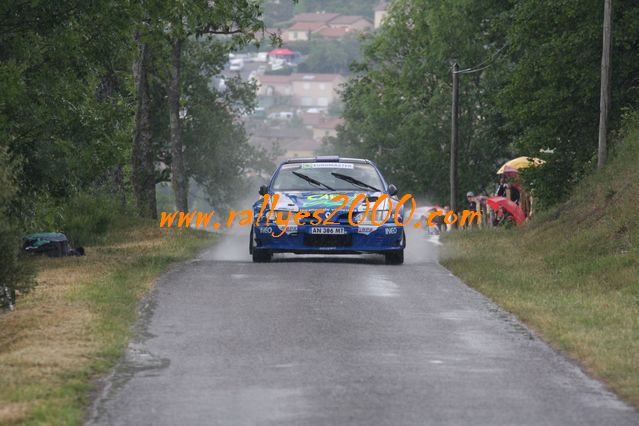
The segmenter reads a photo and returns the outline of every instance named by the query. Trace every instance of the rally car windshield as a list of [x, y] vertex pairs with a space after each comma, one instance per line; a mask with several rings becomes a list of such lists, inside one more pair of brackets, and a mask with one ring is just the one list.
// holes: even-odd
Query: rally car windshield
[[369, 164], [343, 163], [300, 163], [286, 164], [282, 166], [273, 184], [273, 191], [351, 191], [355, 190], [364, 191], [381, 191], [384, 187], [380, 177], [375, 168]]

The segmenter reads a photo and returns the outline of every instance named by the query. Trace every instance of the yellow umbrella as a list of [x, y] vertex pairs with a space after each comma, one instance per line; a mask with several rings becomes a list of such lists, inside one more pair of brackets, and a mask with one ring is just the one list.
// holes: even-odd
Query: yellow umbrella
[[532, 166], [538, 167], [546, 162], [542, 159], [523, 156], [511, 160], [505, 163], [497, 172], [497, 174], [502, 174], [506, 172], [507, 168], [516, 169], [518, 170], [528, 168]]

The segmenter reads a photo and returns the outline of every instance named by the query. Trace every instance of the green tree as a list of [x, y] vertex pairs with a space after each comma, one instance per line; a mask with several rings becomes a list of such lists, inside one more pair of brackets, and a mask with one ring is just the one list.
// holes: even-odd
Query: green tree
[[203, 40], [190, 40], [185, 46], [183, 60], [182, 105], [184, 110], [182, 131], [184, 143], [185, 178], [194, 181], [204, 190], [210, 204], [218, 208], [228, 209], [245, 193], [246, 185], [245, 175], [249, 165], [256, 161], [260, 155], [247, 142], [248, 138], [243, 125], [239, 117], [250, 112], [255, 107], [255, 87], [253, 83], [246, 83], [237, 78], [225, 80], [225, 90], [220, 91], [211, 83], [214, 76], [218, 75], [227, 59], [230, 46], [217, 41]]
[[130, 38], [130, 9], [125, 2], [89, 2], [75, 1], [70, 3], [50, 2], [3, 2], [0, 8], [0, 94], [0, 144], [8, 147], [10, 161], [17, 164], [18, 201], [27, 204], [14, 211], [29, 212], [29, 202], [42, 194], [63, 198], [78, 191], [113, 180], [128, 154], [131, 106], [129, 95], [131, 47]]
[[357, 35], [349, 35], [341, 39], [333, 39], [315, 38], [309, 42], [306, 48], [308, 56], [304, 62], [297, 67], [302, 72], [333, 73], [348, 74], [350, 65], [355, 61], [360, 61], [362, 56], [360, 46], [360, 42]]
[[[515, 147], [523, 154], [544, 157], [547, 161], [545, 167], [526, 173], [527, 179], [543, 203], [552, 204], [562, 199], [579, 179], [594, 166], [597, 143], [603, 3], [597, 0], [541, 1], [518, 1], [512, 11], [512, 24], [507, 30], [507, 37], [513, 65], [504, 88], [498, 95], [498, 102], [507, 119], [506, 129], [516, 137]], [[618, 128], [622, 110], [639, 106], [637, 83], [639, 77], [639, 3], [634, 2], [614, 2], [610, 128]]]
[[502, 23], [502, 16], [509, 8], [508, 2], [498, 0], [478, 3], [470, 0], [438, 1], [403, 0], [394, 2], [386, 25], [364, 43], [364, 59], [352, 68], [356, 74], [343, 91], [345, 125], [339, 129], [337, 138], [329, 141], [329, 148], [347, 154], [369, 157], [377, 161], [391, 179], [404, 191], [427, 196], [442, 202], [448, 194], [451, 86], [451, 62], [456, 59], [464, 68], [485, 64], [491, 65], [480, 71], [461, 75], [460, 134], [460, 187], [467, 190], [481, 190], [492, 180], [499, 158], [505, 156], [510, 139], [500, 130], [503, 123], [502, 113], [494, 106], [492, 95], [498, 90], [507, 63], [501, 56], [505, 39], [497, 30]]

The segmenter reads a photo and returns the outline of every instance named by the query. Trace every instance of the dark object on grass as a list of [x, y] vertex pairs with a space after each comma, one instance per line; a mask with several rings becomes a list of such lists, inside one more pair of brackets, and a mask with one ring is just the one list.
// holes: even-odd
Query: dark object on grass
[[14, 311], [15, 307], [16, 294], [15, 289], [2, 285], [0, 288], [0, 313], [6, 311]]
[[83, 247], [77, 247], [77, 248], [69, 250], [68, 254], [66, 255], [71, 256], [83, 256], [85, 255], [85, 251]]
[[78, 256], [84, 256], [85, 252], [82, 246], [72, 250], [66, 235], [60, 233], [38, 233], [28, 235], [23, 238], [23, 250], [27, 253], [35, 255], [45, 255], [49, 257]]
[[70, 248], [68, 239], [63, 233], [37, 233], [35, 234], [31, 234], [24, 237], [23, 250], [30, 254], [45, 255], [51, 257], [61, 257], [66, 256]]

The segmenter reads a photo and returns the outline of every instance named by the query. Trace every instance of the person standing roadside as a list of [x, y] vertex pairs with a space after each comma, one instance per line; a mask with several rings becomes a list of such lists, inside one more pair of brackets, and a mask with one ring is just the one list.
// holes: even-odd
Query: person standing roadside
[[471, 211], [476, 211], [477, 209], [477, 205], [475, 197], [475, 194], [471, 191], [469, 191], [466, 195], [468, 203], [468, 207], [467, 209]]

